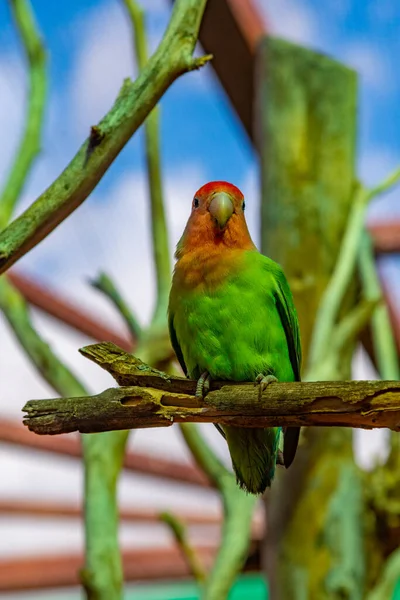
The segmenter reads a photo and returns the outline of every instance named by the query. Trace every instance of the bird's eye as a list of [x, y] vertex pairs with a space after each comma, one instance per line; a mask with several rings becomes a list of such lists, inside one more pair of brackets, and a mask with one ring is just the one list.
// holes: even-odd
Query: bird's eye
[[242, 209], [244, 212], [245, 208], [245, 201], [243, 201], [242, 205]]
[[194, 198], [193, 205], [194, 208], [198, 208], [199, 206], [199, 200], [198, 198]]

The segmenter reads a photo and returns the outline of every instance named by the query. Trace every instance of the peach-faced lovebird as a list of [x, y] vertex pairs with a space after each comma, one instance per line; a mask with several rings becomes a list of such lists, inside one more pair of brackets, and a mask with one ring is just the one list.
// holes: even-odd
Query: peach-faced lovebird
[[[176, 250], [176, 261], [169, 303], [169, 325], [171, 341], [181, 366], [187, 375], [198, 380], [197, 393], [203, 395], [209, 388], [210, 379], [258, 382], [263, 390], [270, 381], [300, 381], [301, 350], [298, 320], [291, 292], [281, 266], [259, 253], [251, 239], [244, 216], [245, 202], [242, 192], [230, 183], [219, 181], [205, 184], [194, 196], [191, 214]], [[284, 433], [283, 457], [279, 449], [280, 428], [244, 428], [225, 426], [219, 430], [226, 438], [238, 484], [250, 493], [261, 494], [271, 484], [277, 461], [289, 467], [295, 455], [299, 433], [299, 428], [287, 428]]]

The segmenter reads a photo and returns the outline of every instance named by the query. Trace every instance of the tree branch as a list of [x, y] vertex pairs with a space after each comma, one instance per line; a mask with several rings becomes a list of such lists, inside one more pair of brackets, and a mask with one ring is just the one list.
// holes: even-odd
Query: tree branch
[[210, 57], [193, 58], [192, 54], [194, 49], [206, 0], [177, 0], [174, 4], [171, 20], [161, 43], [135, 82], [126, 79], [113, 106], [96, 127], [92, 127], [91, 133], [69, 165], [53, 183], [28, 209], [0, 234], [0, 273], [6, 270], [47, 235], [82, 203], [92, 191], [115, 158], [144, 120], [169, 86], [184, 72], [201, 67]]
[[374, 188], [368, 189], [360, 184], [356, 190], [353, 204], [351, 208], [346, 228], [336, 264], [329, 282], [324, 292], [316, 318], [310, 348], [310, 354], [308, 372], [313, 375], [316, 371], [318, 363], [326, 351], [326, 340], [330, 339], [335, 327], [343, 300], [350, 283], [356, 264], [360, 242], [364, 226], [366, 208], [372, 199], [385, 192], [398, 183], [400, 179], [400, 167], [393, 172], [383, 182]]
[[11, 0], [10, 4], [12, 8], [13, 14], [29, 64], [29, 99], [24, 132], [18, 148], [14, 162], [1, 195], [0, 230], [6, 226], [12, 214], [13, 210], [22, 190], [35, 158], [40, 150], [41, 135], [44, 113], [47, 87], [46, 70], [46, 56], [31, 7], [27, 0]]
[[396, 597], [394, 595], [398, 588], [399, 583], [400, 563], [400, 549], [397, 549], [389, 556], [382, 569], [380, 577], [377, 584], [367, 595], [366, 600], [385, 600]]
[[[164, 323], [167, 310], [171, 276], [171, 270], [168, 235], [164, 203], [161, 170], [159, 135], [159, 108], [155, 106], [144, 123], [146, 152], [147, 174], [150, 198], [151, 219], [154, 263], [156, 272], [157, 288], [157, 300], [152, 322]], [[132, 24], [136, 59], [140, 72], [144, 69], [148, 61], [148, 53], [145, 28], [145, 13], [135, 0], [123, 0]]]
[[[209, 393], [203, 402], [194, 397], [196, 382], [192, 380], [179, 380], [172, 377], [169, 390], [145, 387], [129, 386], [108, 389], [94, 396], [33, 400], [28, 401], [22, 410], [26, 413], [24, 423], [34, 433], [51, 435], [76, 431], [84, 433], [154, 427], [166, 427], [176, 423], [202, 422], [241, 427], [312, 426], [341, 426], [365, 428], [384, 427], [400, 432], [400, 382], [365, 381], [281, 383], [271, 384], [260, 399], [252, 383], [238, 384], [227, 382], [215, 382], [213, 391]], [[222, 385], [221, 389], [214, 389], [218, 385]]]
[[219, 600], [227, 597], [236, 576], [241, 569], [246, 559], [250, 542], [251, 521], [257, 497], [245, 493], [237, 486], [234, 475], [224, 466], [203, 438], [197, 426], [192, 423], [181, 424], [181, 429], [184, 439], [197, 463], [204, 471], [220, 492], [223, 504], [224, 513], [221, 540], [216, 559], [202, 591], [202, 599], [207, 600]]
[[100, 273], [97, 278], [90, 282], [92, 286], [109, 298], [123, 318], [127, 326], [132, 337], [132, 341], [137, 341], [141, 335], [141, 326], [133, 312], [133, 311], [128, 305], [115, 285], [112, 279], [106, 273]]
[[339, 313], [343, 299], [347, 291], [355, 267], [360, 238], [363, 227], [365, 211], [369, 198], [367, 191], [363, 186], [359, 185], [354, 198], [343, 239], [339, 251], [338, 257], [331, 277], [322, 297], [316, 317], [310, 346], [309, 371], [313, 370], [326, 352], [326, 342], [333, 332]]
[[159, 516], [161, 521], [162, 521], [168, 526], [172, 533], [178, 546], [180, 549], [186, 561], [190, 572], [198, 583], [203, 583], [206, 578], [206, 574], [200, 558], [197, 553], [194, 547], [190, 544], [187, 533], [187, 529], [184, 523], [172, 513], [168, 512], [162, 512]]
[[393, 334], [387, 307], [383, 300], [383, 296], [375, 261], [371, 239], [368, 233], [365, 231], [362, 237], [358, 257], [360, 274], [365, 297], [373, 301], [380, 301], [372, 316], [371, 323], [373, 342], [376, 355], [378, 370], [382, 379], [400, 379], [400, 371], [395, 340]]
[[175, 422], [208, 422], [245, 427], [299, 426], [341, 426], [366, 428], [385, 427], [400, 431], [400, 381], [315, 382], [275, 383], [268, 386], [260, 398], [259, 391], [253, 383], [213, 382], [209, 393], [203, 401], [195, 397], [196, 381], [170, 376], [148, 366], [109, 343], [92, 345], [82, 349], [82, 353], [90, 357], [108, 370], [118, 382], [124, 382], [124, 387], [109, 389], [95, 396], [28, 401], [23, 410], [27, 413], [23, 422], [33, 431], [40, 434], [58, 434], [77, 430], [86, 433], [124, 429], [170, 426]]

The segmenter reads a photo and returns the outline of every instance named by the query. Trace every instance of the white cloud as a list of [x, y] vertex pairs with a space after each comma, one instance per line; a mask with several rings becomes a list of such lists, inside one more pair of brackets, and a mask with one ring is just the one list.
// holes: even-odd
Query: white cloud
[[124, 78], [129, 77], [133, 78], [136, 74], [136, 67], [134, 61], [132, 38], [129, 22], [123, 10], [122, 3], [109, 2], [98, 5], [84, 16], [80, 24], [77, 38], [81, 43], [75, 58], [71, 87], [73, 91], [72, 108], [73, 118], [80, 134], [86, 135], [91, 125], [95, 124], [111, 107], [121, 87]]
[[2, 143], [0, 145], [0, 189], [3, 183], [8, 172], [20, 137], [22, 133], [25, 99], [27, 84], [22, 63], [15, 54], [0, 54], [0, 88], [1, 92], [0, 101], [0, 127]]
[[268, 31], [273, 35], [285, 38], [293, 42], [315, 47], [319, 41], [317, 14], [306, 2], [297, 0], [257, 0], [259, 6], [265, 15]]
[[[78, 48], [71, 78], [71, 87], [73, 91], [72, 106], [72, 120], [80, 137], [86, 137], [90, 126], [98, 122], [112, 106], [122, 85], [124, 78], [129, 77], [133, 80], [137, 77], [138, 71], [135, 59], [131, 25], [122, 4], [108, 1], [105, 3], [99, 4], [87, 12], [77, 25], [77, 30], [74, 34]], [[170, 18], [171, 6], [164, 0], [153, 0], [145, 5], [148, 52], [152, 54], [161, 40]], [[211, 82], [204, 71], [212, 69], [209, 67], [187, 74], [183, 77], [184, 85], [207, 92]]]

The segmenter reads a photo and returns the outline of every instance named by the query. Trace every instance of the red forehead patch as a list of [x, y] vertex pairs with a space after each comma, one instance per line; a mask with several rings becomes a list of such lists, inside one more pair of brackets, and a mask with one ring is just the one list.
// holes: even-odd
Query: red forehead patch
[[223, 191], [230, 194], [236, 198], [243, 198], [242, 192], [234, 185], [228, 182], [224, 181], [215, 181], [204, 184], [194, 195], [202, 198], [206, 197], [215, 192]]

